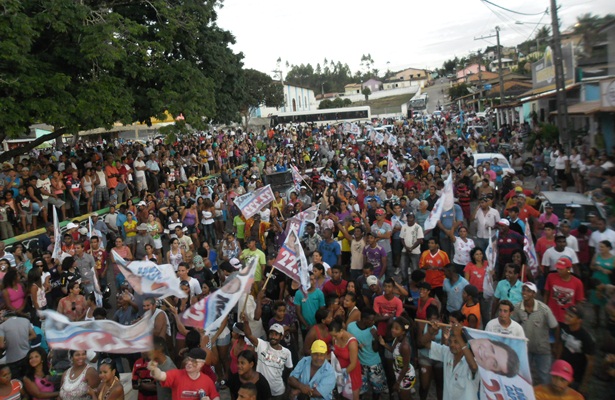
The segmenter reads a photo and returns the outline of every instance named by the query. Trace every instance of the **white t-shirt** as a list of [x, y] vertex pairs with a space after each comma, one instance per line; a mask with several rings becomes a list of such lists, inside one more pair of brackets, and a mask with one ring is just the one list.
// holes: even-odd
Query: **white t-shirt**
[[555, 160], [555, 169], [558, 170], [564, 170], [566, 166], [566, 161], [568, 161], [568, 156], [562, 155], [558, 155], [558, 156]]
[[604, 232], [594, 231], [591, 235], [589, 241], [589, 246], [594, 247], [597, 251], [598, 245], [601, 241], [608, 240], [612, 245], [611, 254], [615, 255], [615, 232], [611, 229], [607, 228]]
[[486, 326], [485, 329], [486, 332], [492, 332], [516, 337], [525, 338], [525, 333], [521, 325], [513, 320], [510, 321], [510, 325], [506, 328], [502, 326], [497, 318], [496, 318], [489, 321]]
[[567, 242], [566, 247], [568, 247], [575, 251], [575, 252], [579, 252], [578, 243], [578, 241], [576, 237], [572, 235], [568, 235], [566, 239]]
[[[412, 226], [402, 225], [400, 232], [400, 238], [404, 240], [404, 247], [403, 252], [407, 252], [407, 247], [412, 247], [415, 242], [419, 239], [423, 239], [424, 237], [423, 231], [420, 225], [415, 222]], [[421, 254], [420, 246], [416, 246], [412, 251], [411, 254]]]
[[476, 246], [472, 239], [467, 238], [467, 242], [464, 242], [461, 238], [457, 237], [454, 244], [454, 248], [455, 252], [454, 253], [453, 263], [463, 265], [467, 265], [471, 260], [470, 255], [470, 251]]
[[146, 164], [142, 161], [135, 160], [133, 164], [133, 166], [135, 170], [135, 176], [137, 179], [142, 178], [144, 179], [145, 177], [145, 172], [144, 170], [140, 170], [137, 168], [142, 168], [146, 166]]
[[189, 287], [190, 285], [191, 296], [196, 296], [202, 293], [201, 285], [200, 284], [198, 280], [192, 277], [188, 277]]
[[[49, 178], [43, 179], [45, 180], [38, 179], [36, 185], [37, 188], [46, 190], [49, 193], [51, 193], [51, 183]], [[48, 199], [48, 197], [50, 196], [41, 194], [43, 200]]]
[[555, 247], [550, 247], [552, 248], [547, 249], [543, 256], [542, 261], [542, 266], [548, 266], [550, 271], [556, 271], [556, 264], [559, 259], [563, 257], [567, 257], [571, 259], [573, 264], [579, 264], [578, 258], [576, 253], [572, 248], [566, 247], [562, 252], [558, 252]]
[[258, 361], [256, 370], [262, 374], [268, 382], [270, 387], [272, 396], [280, 396], [284, 394], [286, 388], [283, 376], [284, 368], [293, 368], [292, 356], [291, 353], [287, 348], [283, 347], [279, 350], [273, 349], [268, 342], [258, 338], [258, 345], [256, 348], [256, 352], [258, 356]]

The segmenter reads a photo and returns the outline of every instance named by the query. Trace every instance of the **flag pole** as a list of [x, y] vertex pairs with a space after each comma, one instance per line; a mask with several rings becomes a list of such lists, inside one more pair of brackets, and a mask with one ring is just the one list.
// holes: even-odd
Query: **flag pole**
[[296, 171], [300, 177], [303, 182], [305, 183], [312, 193], [314, 193], [314, 191], [310, 185], [303, 177], [299, 170], [296, 166], [297, 165], [291, 164], [291, 167], [295, 168]]

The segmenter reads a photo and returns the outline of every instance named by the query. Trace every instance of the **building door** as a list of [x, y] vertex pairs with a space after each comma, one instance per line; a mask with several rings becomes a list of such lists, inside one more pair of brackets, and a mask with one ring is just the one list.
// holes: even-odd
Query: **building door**
[[293, 112], [296, 112], [297, 110], [296, 101], [293, 97], [292, 102], [292, 108]]

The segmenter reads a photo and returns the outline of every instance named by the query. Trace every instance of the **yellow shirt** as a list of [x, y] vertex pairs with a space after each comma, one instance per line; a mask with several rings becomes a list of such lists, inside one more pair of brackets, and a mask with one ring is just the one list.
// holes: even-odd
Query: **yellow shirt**
[[[137, 235], [136, 229], [137, 225], [137, 222], [138, 221], [134, 220], [131, 222], [127, 221], [123, 224], [125, 232], [126, 232], [126, 237], [133, 237]], [[131, 232], [129, 232], [129, 230], [134, 230]]]
[[[341, 251], [344, 252], [350, 252], [351, 250], [349, 241], [345, 238], [342, 232], [340, 232], [342, 231], [338, 232], [338, 238], [341, 239]], [[348, 233], [352, 236], [352, 233], [354, 229], [354, 226], [349, 226], [347, 229]]]
[[567, 391], [563, 396], [553, 394], [550, 389], [549, 385], [539, 385], [534, 388], [535, 396], [536, 400], [583, 400], [584, 398], [581, 394], [574, 390], [569, 387]]

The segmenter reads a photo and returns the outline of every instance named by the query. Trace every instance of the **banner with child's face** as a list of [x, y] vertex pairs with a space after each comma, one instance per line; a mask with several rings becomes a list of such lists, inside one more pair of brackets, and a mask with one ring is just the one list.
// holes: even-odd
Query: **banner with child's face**
[[467, 328], [463, 328], [478, 367], [481, 383], [480, 400], [506, 400], [510, 399], [521, 400], [535, 400], [527, 350], [527, 339]]

